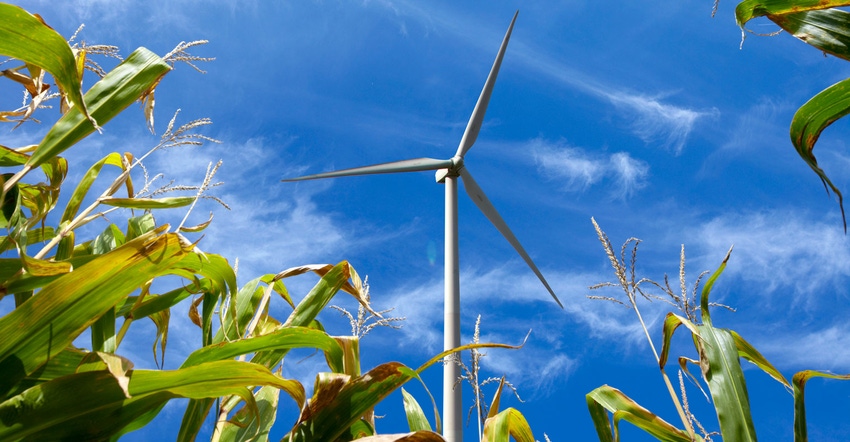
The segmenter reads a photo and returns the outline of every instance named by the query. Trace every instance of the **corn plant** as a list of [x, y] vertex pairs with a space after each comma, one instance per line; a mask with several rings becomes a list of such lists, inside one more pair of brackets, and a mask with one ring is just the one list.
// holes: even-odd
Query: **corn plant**
[[[670, 396], [678, 412], [682, 427], [676, 427], [640, 405], [618, 389], [605, 384], [587, 394], [588, 407], [600, 441], [619, 441], [619, 422], [625, 420], [661, 440], [668, 441], [707, 441], [718, 433], [708, 432], [689, 410], [685, 394], [684, 376], [690, 377], [699, 386], [699, 381], [687, 369], [689, 363], [699, 367], [704, 382], [710, 393], [722, 439], [726, 441], [756, 441], [756, 431], [751, 414], [747, 387], [740, 359], [746, 359], [793, 392], [794, 422], [795, 441], [807, 441], [806, 431], [804, 393], [805, 382], [812, 377], [825, 377], [835, 379], [850, 379], [850, 375], [839, 375], [808, 370], [795, 374], [791, 383], [749, 343], [733, 330], [714, 327], [710, 313], [710, 307], [727, 307], [709, 301], [711, 290], [726, 266], [732, 252], [731, 248], [717, 270], [708, 277], [697, 300], [697, 289], [705, 273], [700, 274], [689, 293], [685, 278], [685, 257], [683, 245], [680, 257], [679, 280], [680, 291], [673, 290], [666, 275], [663, 284], [644, 278], [637, 281], [635, 269], [638, 239], [631, 238], [625, 242], [618, 258], [607, 236], [593, 218], [591, 219], [619, 282], [594, 285], [591, 289], [620, 285], [627, 297], [626, 303], [608, 296], [593, 296], [594, 299], [612, 300], [632, 308], [636, 314], [658, 365]], [[696, 360], [685, 357], [678, 358], [681, 399], [666, 372], [673, 333], [682, 325], [691, 333], [697, 356]], [[649, 332], [641, 316], [637, 300], [665, 300], [679, 312], [668, 312], [663, 323], [661, 352], [657, 351]], [[641, 288], [645, 283], [662, 290], [663, 296], [654, 295]], [[630, 259], [626, 260], [626, 249], [632, 244]], [[613, 413], [613, 423], [608, 414]]]
[[[848, 32], [850, 28], [850, 13], [838, 8], [850, 5], [850, 0], [768, 0], [746, 0], [737, 4], [735, 12], [736, 20], [742, 31], [742, 43], [747, 31], [746, 24], [751, 20], [761, 17], [765, 17], [793, 36], [821, 51], [839, 58], [850, 61], [850, 40]], [[844, 211], [842, 193], [832, 182], [818, 163], [814, 155], [813, 150], [822, 132], [834, 122], [850, 113], [850, 79], [845, 79], [825, 89], [810, 99], [797, 110], [790, 125], [790, 136], [793, 145], [801, 157], [819, 177], [827, 191], [833, 191], [838, 199], [846, 232], [846, 217]]]
[[[189, 398], [176, 440], [195, 440], [209, 414], [213, 414], [215, 441], [267, 440], [270, 429], [277, 423], [288, 428], [287, 441], [408, 440], [443, 440], [437, 433], [423, 429], [408, 435], [377, 435], [371, 409], [387, 395], [455, 351], [511, 345], [477, 343], [441, 353], [415, 370], [393, 361], [360, 373], [359, 340], [374, 325], [392, 326], [399, 318], [387, 318], [370, 308], [368, 290], [349, 263], [301, 266], [258, 277], [239, 287], [234, 267], [222, 256], [203, 252], [186, 236], [203, 231], [212, 220], [193, 226], [187, 225], [188, 215], [200, 199], [219, 200], [210, 194], [219, 164], [209, 166], [203, 182], [198, 186], [155, 185], [161, 175], [149, 176], [143, 160], [166, 149], [217, 141], [196, 131], [212, 122], [203, 118], [179, 125], [175, 113], [156, 146], [141, 155], [113, 152], [89, 166], [62, 208], [59, 203], [69, 169], [77, 166], [63, 156], [134, 102], [142, 102], [147, 126], [153, 131], [154, 89], [179, 61], [191, 65], [211, 59], [188, 53], [204, 41], [181, 43], [163, 58], [142, 47], [108, 70], [92, 57], [98, 55], [121, 59], [115, 46], [71, 44], [39, 18], [16, 6], [0, 3], [0, 53], [11, 58], [1, 75], [25, 88], [25, 101], [20, 108], [0, 111], [0, 121], [17, 125], [41, 118], [39, 111], [58, 100], [60, 115], [40, 142], [15, 149], [0, 144], [0, 166], [9, 171], [0, 175], [0, 227], [8, 233], [0, 238], [0, 299], [14, 297], [14, 307], [0, 322], [0, 440], [115, 440], [150, 423], [170, 399]], [[198, 328], [198, 345], [175, 370], [140, 370], [121, 354], [123, 342], [140, 339], [133, 324], [149, 318], [155, 326], [153, 359], [164, 367], [172, 306], [188, 302], [190, 319]], [[300, 381], [283, 378], [281, 368], [290, 349], [309, 348], [323, 352], [328, 370], [319, 374], [310, 399]], [[340, 291], [351, 294], [359, 303], [358, 317], [351, 316], [354, 337], [335, 337], [327, 335], [316, 317]], [[300, 300], [293, 299], [283, 280], [310, 272], [320, 275], [318, 283]], [[277, 409], [282, 392], [299, 407], [300, 414], [281, 424]], [[153, 213], [166, 209], [187, 210], [177, 227], [156, 223]], [[130, 212], [122, 226], [108, 222], [100, 233], [84, 237], [93, 223]], [[272, 303], [282, 303], [292, 310], [284, 321], [270, 316]], [[98, 78], [87, 91], [82, 86], [86, 70]], [[105, 167], [118, 169], [118, 176], [103, 184]], [[502, 426], [489, 432], [505, 439], [514, 431]], [[84, 332], [90, 334], [90, 349], [77, 348]], [[44, 173], [44, 181], [33, 184], [37, 171]]]

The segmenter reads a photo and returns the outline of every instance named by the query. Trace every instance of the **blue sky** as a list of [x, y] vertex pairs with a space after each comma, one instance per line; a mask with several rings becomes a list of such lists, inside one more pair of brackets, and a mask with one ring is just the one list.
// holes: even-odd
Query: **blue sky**
[[[485, 6], [444, 1], [192, 2], [89, 1], [17, 2], [69, 37], [82, 22], [86, 42], [116, 44], [125, 56], [140, 45], [164, 55], [181, 41], [210, 40], [192, 53], [215, 58], [204, 76], [181, 64], [157, 89], [156, 127], [159, 134], [179, 107], [178, 123], [209, 116], [215, 124], [203, 130], [222, 144], [164, 152], [146, 167], [188, 185], [200, 182], [208, 164], [223, 160], [216, 193], [232, 210], [209, 203], [192, 215], [203, 221], [211, 210], [216, 216], [199, 247], [238, 262], [240, 282], [302, 264], [348, 261], [369, 280], [374, 306], [407, 318], [401, 330], [378, 329], [362, 343], [364, 369], [394, 359], [415, 367], [441, 350], [443, 191], [430, 172], [281, 184], [281, 178], [416, 157], [448, 158], [453, 154], [514, 11], [521, 9], [480, 134], [465, 163], [547, 278], [566, 307], [561, 311], [510, 246], [461, 191], [459, 209], [463, 341], [470, 341], [476, 317], [481, 314], [482, 341], [518, 343], [532, 330], [527, 345], [520, 351], [487, 351], [483, 376], [508, 376], [526, 402], [504, 401], [524, 413], [539, 441], [593, 440], [595, 436], [583, 395], [602, 384], [614, 385], [673, 424], [678, 420], [634, 313], [618, 305], [587, 299], [589, 285], [615, 279], [589, 219], [594, 216], [617, 248], [629, 237], [641, 237], [637, 274], [660, 281], [666, 272], [676, 282], [681, 244], [685, 244], [689, 285], [702, 270], [715, 270], [731, 245], [735, 246], [727, 269], [716, 285], [712, 299], [736, 307], [737, 312], [715, 311], [715, 325], [737, 330], [788, 377], [805, 368], [850, 373], [850, 328], [846, 322], [850, 255], [837, 204], [792, 148], [787, 129], [795, 110], [811, 96], [850, 74], [846, 63], [826, 56], [789, 36], [742, 38], [733, 16], [735, 2], [722, 2], [714, 19], [711, 1], [609, 3], [578, 0], [541, 5], [495, 0]], [[125, 150], [140, 153], [157, 142], [145, 129], [141, 111], [134, 108], [70, 153], [72, 179], [108, 151]], [[791, 440], [793, 407], [791, 393], [756, 369], [745, 364], [757, 431], [763, 440]], [[812, 380], [806, 392], [811, 440], [847, 439], [850, 383]], [[850, 189], [845, 123], [840, 121], [822, 135], [815, 154], [839, 189]], [[174, 312], [166, 365], [175, 368], [201, 338], [184, 315]], [[176, 401], [148, 428], [127, 436], [127, 440], [152, 440], [175, 433], [183, 411]], [[405, 432], [400, 395], [394, 394], [378, 407], [380, 432]], [[716, 418], [698, 390], [689, 388], [690, 403], [705, 427], [716, 431]], [[666, 303], [640, 305], [657, 346]], [[124, 350], [139, 367], [153, 367], [149, 341], [126, 343]], [[24, 145], [46, 129], [35, 124], [4, 134], [2, 145]], [[304, 380], [323, 364], [315, 357], [287, 365], [285, 374]], [[331, 333], [348, 334], [348, 321], [329, 310], [321, 319]], [[281, 408], [277, 437], [297, 418], [291, 403]], [[316, 279], [305, 275], [287, 283], [296, 296], [306, 293]], [[432, 393], [440, 395], [440, 369], [436, 366], [424, 377]], [[694, 356], [692, 347], [682, 333], [673, 354]], [[749, 28], [764, 33], [775, 30], [768, 21], [754, 21]], [[624, 440], [650, 440], [626, 424]], [[407, 386], [423, 402], [428, 401], [420, 385]], [[354, 309], [350, 299], [339, 298], [336, 303]], [[466, 441], [477, 437], [473, 419]]]

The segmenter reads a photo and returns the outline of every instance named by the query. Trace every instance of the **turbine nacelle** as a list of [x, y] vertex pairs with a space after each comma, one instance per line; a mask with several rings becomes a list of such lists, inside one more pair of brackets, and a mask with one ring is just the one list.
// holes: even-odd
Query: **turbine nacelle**
[[460, 171], [463, 167], [463, 156], [457, 155], [450, 159], [451, 164], [448, 168], [442, 169], [437, 170], [435, 174], [435, 179], [437, 183], [444, 183], [446, 177], [456, 177], [460, 175]]

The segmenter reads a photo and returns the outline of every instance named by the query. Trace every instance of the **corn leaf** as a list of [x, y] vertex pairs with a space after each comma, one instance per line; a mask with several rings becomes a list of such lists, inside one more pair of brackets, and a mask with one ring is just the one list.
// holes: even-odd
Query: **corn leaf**
[[491, 442], [509, 442], [512, 437], [517, 442], [535, 442], [532, 432], [528, 423], [524, 416], [517, 410], [513, 408], [508, 408], [486, 420], [484, 426], [484, 433], [482, 441]]
[[33, 15], [21, 8], [10, 4], [0, 3], [0, 54], [15, 58], [50, 72], [56, 82], [66, 94], [75, 107], [82, 110], [82, 116], [88, 117], [81, 89], [81, 83], [82, 79], [77, 68], [75, 56], [65, 39], [49, 26], [39, 17]]
[[845, 380], [850, 380], [850, 374], [841, 375], [812, 370], [805, 370], [795, 374], [792, 379], [793, 384], [795, 413], [794, 418], [794, 442], [805, 442], [808, 440], [807, 435], [807, 429], [805, 405], [805, 385], [808, 380], [814, 377], [822, 377], [830, 379]]
[[278, 330], [266, 335], [216, 344], [199, 349], [189, 355], [181, 367], [187, 367], [211, 361], [228, 359], [245, 354], [274, 349], [311, 348], [315, 348], [324, 351], [332, 370], [341, 371], [343, 367], [343, 350], [335, 339], [329, 336], [325, 332], [304, 327], [289, 327]]
[[[643, 430], [661, 441], [678, 442], [691, 442], [688, 433], [673, 426], [641, 406], [617, 389], [604, 384], [587, 394], [586, 398], [600, 441], [606, 442], [619, 440], [619, 421], [624, 420]], [[609, 420], [606, 410], [614, 415], [613, 428]], [[701, 437], [697, 435], [696, 440], [703, 441]]]
[[92, 350], [100, 352], [113, 353], [117, 350], [117, 344], [115, 332], [115, 323], [116, 319], [115, 312], [115, 306], [109, 309], [96, 321], [91, 325], [91, 334]]
[[[712, 327], [709, 308], [710, 293], [716, 280], [724, 271], [731, 254], [731, 247], [721, 264], [705, 283], [701, 295], [701, 310], [703, 325], [697, 326], [698, 333], [694, 334], [694, 343], [699, 355], [701, 369], [715, 404], [715, 408], [724, 440], [745, 441], [756, 441], [755, 427], [752, 420], [746, 384], [739, 358], [739, 350], [735, 339], [729, 330]], [[754, 354], [749, 354], [757, 359]]]
[[26, 271], [26, 273], [35, 277], [40, 277], [59, 276], [71, 272], [72, 268], [71, 263], [64, 261], [57, 262], [33, 258], [21, 253], [20, 256], [22, 265], [22, 269]]
[[698, 330], [695, 324], [685, 318], [668, 311], [668, 313], [665, 318], [663, 328], [662, 351], [659, 357], [659, 364], [661, 369], [664, 369], [669, 355], [670, 346], [672, 337], [675, 331], [680, 325], [684, 325], [691, 331], [693, 335], [698, 336]]
[[146, 213], [140, 216], [132, 217], [128, 219], [127, 240], [130, 240], [156, 229], [156, 223], [153, 217], [152, 213]]
[[850, 13], [839, 9], [825, 9], [770, 16], [771, 20], [793, 36], [822, 51], [846, 60], [850, 60], [850, 34], [848, 30], [850, 26]]
[[333, 338], [339, 345], [342, 350], [343, 358], [341, 367], [333, 367], [329, 362], [329, 365], [333, 371], [347, 374], [348, 376], [361, 376], [360, 353], [360, 338], [353, 336], [338, 336]]
[[155, 363], [157, 363], [157, 345], [158, 343], [161, 351], [161, 361], [157, 364], [161, 368], [165, 366], [164, 360], [167, 344], [170, 319], [170, 309], [164, 309], [148, 316], [152, 321], [156, 328], [156, 336], [152, 347], [152, 351]]
[[827, 176], [825, 172], [819, 167], [813, 152], [814, 146], [822, 132], [831, 124], [850, 113], [850, 78], [839, 82], [819, 93], [808, 101], [796, 111], [791, 123], [790, 130], [791, 140], [797, 152], [822, 181], [827, 190], [832, 190], [837, 196], [844, 219], [843, 197], [840, 191]]
[[1, 145], [0, 146], [0, 167], [12, 167], [24, 165], [29, 159], [29, 155], [18, 150]]
[[383, 364], [371, 370], [364, 375], [353, 379], [336, 392], [336, 394], [317, 397], [310, 401], [302, 417], [290, 433], [290, 442], [300, 442], [324, 440], [333, 441], [370, 409], [397, 388], [416, 375], [414, 371], [399, 363], [393, 362]]
[[[0, 404], [0, 440], [14, 440], [25, 437], [34, 440], [101, 440], [117, 434], [137, 417], [173, 398], [182, 397], [195, 398], [214, 397], [237, 393], [256, 406], [252, 396], [245, 387], [255, 385], [270, 385], [284, 390], [296, 397], [299, 383], [279, 378], [263, 367], [240, 361], [218, 361], [173, 371], [137, 370], [130, 372], [129, 390], [131, 397], [127, 398], [112, 374], [105, 370], [84, 372], [58, 378], [32, 388]], [[303, 389], [300, 396], [303, 403]]]
[[[68, 273], [67, 271], [64, 272], [58, 271], [45, 275], [37, 275], [27, 272], [17, 272], [12, 274], [0, 284], [0, 289], [4, 289], [6, 293], [16, 293], [35, 290], [45, 286]], [[65, 262], [60, 262], [66, 265], [70, 264], [70, 269], [77, 269], [99, 257], [95, 255], [84, 255], [69, 259]], [[13, 266], [7, 260], [0, 260], [0, 274], [6, 275], [6, 272], [12, 270]], [[21, 270], [23, 267], [20, 259], [14, 259], [10, 261], [17, 261], [17, 269]], [[60, 269], [57, 266], [56, 270]]]
[[735, 340], [729, 330], [715, 328], [709, 325], [699, 326], [699, 341], [695, 340], [700, 356], [700, 364], [706, 381], [713, 399], [722, 435], [724, 440], [747, 441], [753, 441], [757, 439], [751, 414], [746, 384]]
[[92, 185], [98, 176], [104, 165], [111, 165], [119, 168], [124, 169], [121, 155], [113, 152], [92, 165], [80, 180], [69, 200], [64, 211], [60, 222], [69, 222], [76, 216], [83, 200], [86, 196]]
[[[335, 266], [325, 270], [321, 279], [301, 302], [288, 319], [287, 326], [304, 327], [311, 324], [319, 312], [330, 300], [347, 282], [353, 270], [347, 262], [343, 261]], [[236, 297], [236, 312], [225, 317], [221, 328], [213, 341], [220, 342], [225, 337], [223, 330], [244, 330], [248, 323], [246, 318], [250, 318], [259, 302], [260, 292], [257, 288], [262, 277], [252, 281], [243, 288]], [[195, 439], [213, 403], [211, 399], [191, 400], [184, 414], [178, 434], [178, 441], [189, 441]], [[257, 352], [250, 361], [269, 367], [276, 365], [288, 354], [288, 349], [281, 349]], [[271, 279], [275, 282], [286, 276], [285, 271]], [[243, 332], [239, 331], [233, 334], [231, 340], [240, 338]], [[243, 318], [237, 321], [233, 318]]]
[[125, 236], [121, 230], [114, 224], [109, 224], [106, 229], [93, 239], [89, 245], [91, 254], [100, 255], [111, 251], [125, 243]]
[[196, 198], [193, 196], [184, 196], [180, 197], [148, 198], [105, 198], [100, 200], [102, 204], [115, 207], [138, 209], [163, 209], [183, 207], [190, 205]]
[[[110, 120], [154, 87], [171, 68], [157, 55], [144, 48], [139, 48], [94, 85], [85, 95], [85, 102], [92, 117], [102, 125]], [[25, 166], [25, 170], [38, 166], [67, 149], [93, 132], [95, 128], [91, 121], [79, 111], [82, 106], [76, 106], [71, 109], [56, 122], [38, 146]]]
[[427, 419], [422, 408], [413, 396], [407, 392], [404, 388], [401, 388], [401, 392], [403, 397], [403, 404], [409, 427], [411, 432], [424, 431], [433, 431]]
[[736, 7], [735, 15], [738, 25], [743, 28], [746, 23], [755, 18], [766, 16], [774, 16], [786, 14], [791, 14], [806, 11], [818, 10], [850, 5], [850, 1], [844, 0], [746, 0], [739, 3]]
[[27, 389], [44, 382], [75, 373], [78, 367], [89, 352], [69, 346], [52, 358], [45, 364], [29, 375], [14, 387], [8, 396], [15, 396]]
[[240, 409], [231, 420], [224, 424], [219, 441], [243, 441], [250, 440], [258, 442], [264, 442], [269, 440], [269, 433], [276, 419], [276, 415], [279, 399], [280, 390], [274, 387], [264, 386], [255, 393], [254, 397], [259, 412], [258, 416], [254, 416], [246, 406]]
[[439, 434], [429, 431], [422, 430], [405, 434], [390, 434], [370, 436], [357, 439], [360, 442], [444, 442], [445, 440]]
[[790, 383], [787, 380], [765, 357], [733, 330], [729, 330], [732, 337], [738, 350], [739, 356], [744, 358], [752, 363], [761, 369], [766, 373], [787, 387], [791, 387]]
[[35, 370], [67, 346], [83, 331], [108, 310], [149, 279], [168, 271], [170, 267], [180, 262], [188, 253], [176, 234], [159, 235], [148, 234], [96, 259], [58, 278], [40, 290], [37, 294], [0, 320], [0, 336], [5, 337], [0, 342], [0, 372], [5, 373], [0, 382], [0, 394]]
[[503, 344], [480, 343], [464, 345], [450, 350], [444, 351], [433, 357], [417, 369], [413, 370], [397, 362], [389, 362], [374, 368], [363, 375], [350, 380], [331, 394], [310, 401], [296, 425], [287, 437], [290, 442], [297, 442], [321, 440], [333, 441], [359, 420], [368, 411], [393, 391], [401, 386], [412, 378], [420, 379], [419, 374], [429, 367], [441, 361], [450, 354], [476, 348], [500, 348], [517, 349], [522, 347]]

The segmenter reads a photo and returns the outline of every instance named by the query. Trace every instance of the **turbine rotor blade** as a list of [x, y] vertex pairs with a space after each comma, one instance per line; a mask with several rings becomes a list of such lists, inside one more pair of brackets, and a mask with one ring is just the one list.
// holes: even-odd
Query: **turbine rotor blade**
[[446, 160], [440, 160], [429, 158], [419, 158], [392, 162], [333, 171], [281, 180], [284, 182], [288, 182], [349, 176], [390, 173], [412, 172], [416, 171], [435, 170], [452, 167], [454, 165], [454, 161], [450, 159]]
[[476, 205], [514, 248], [539, 279], [559, 306], [563, 309], [563, 305], [530, 257], [492, 204], [467, 170], [466, 168], [461, 168], [459, 173], [464, 183], [464, 187], [466, 192]]
[[514, 16], [506, 33], [496, 58], [471, 116], [469, 120], [455, 156], [463, 157], [476, 141], [479, 132], [489, 103], [490, 98], [500, 67], [505, 52], [519, 11], [517, 11]]

